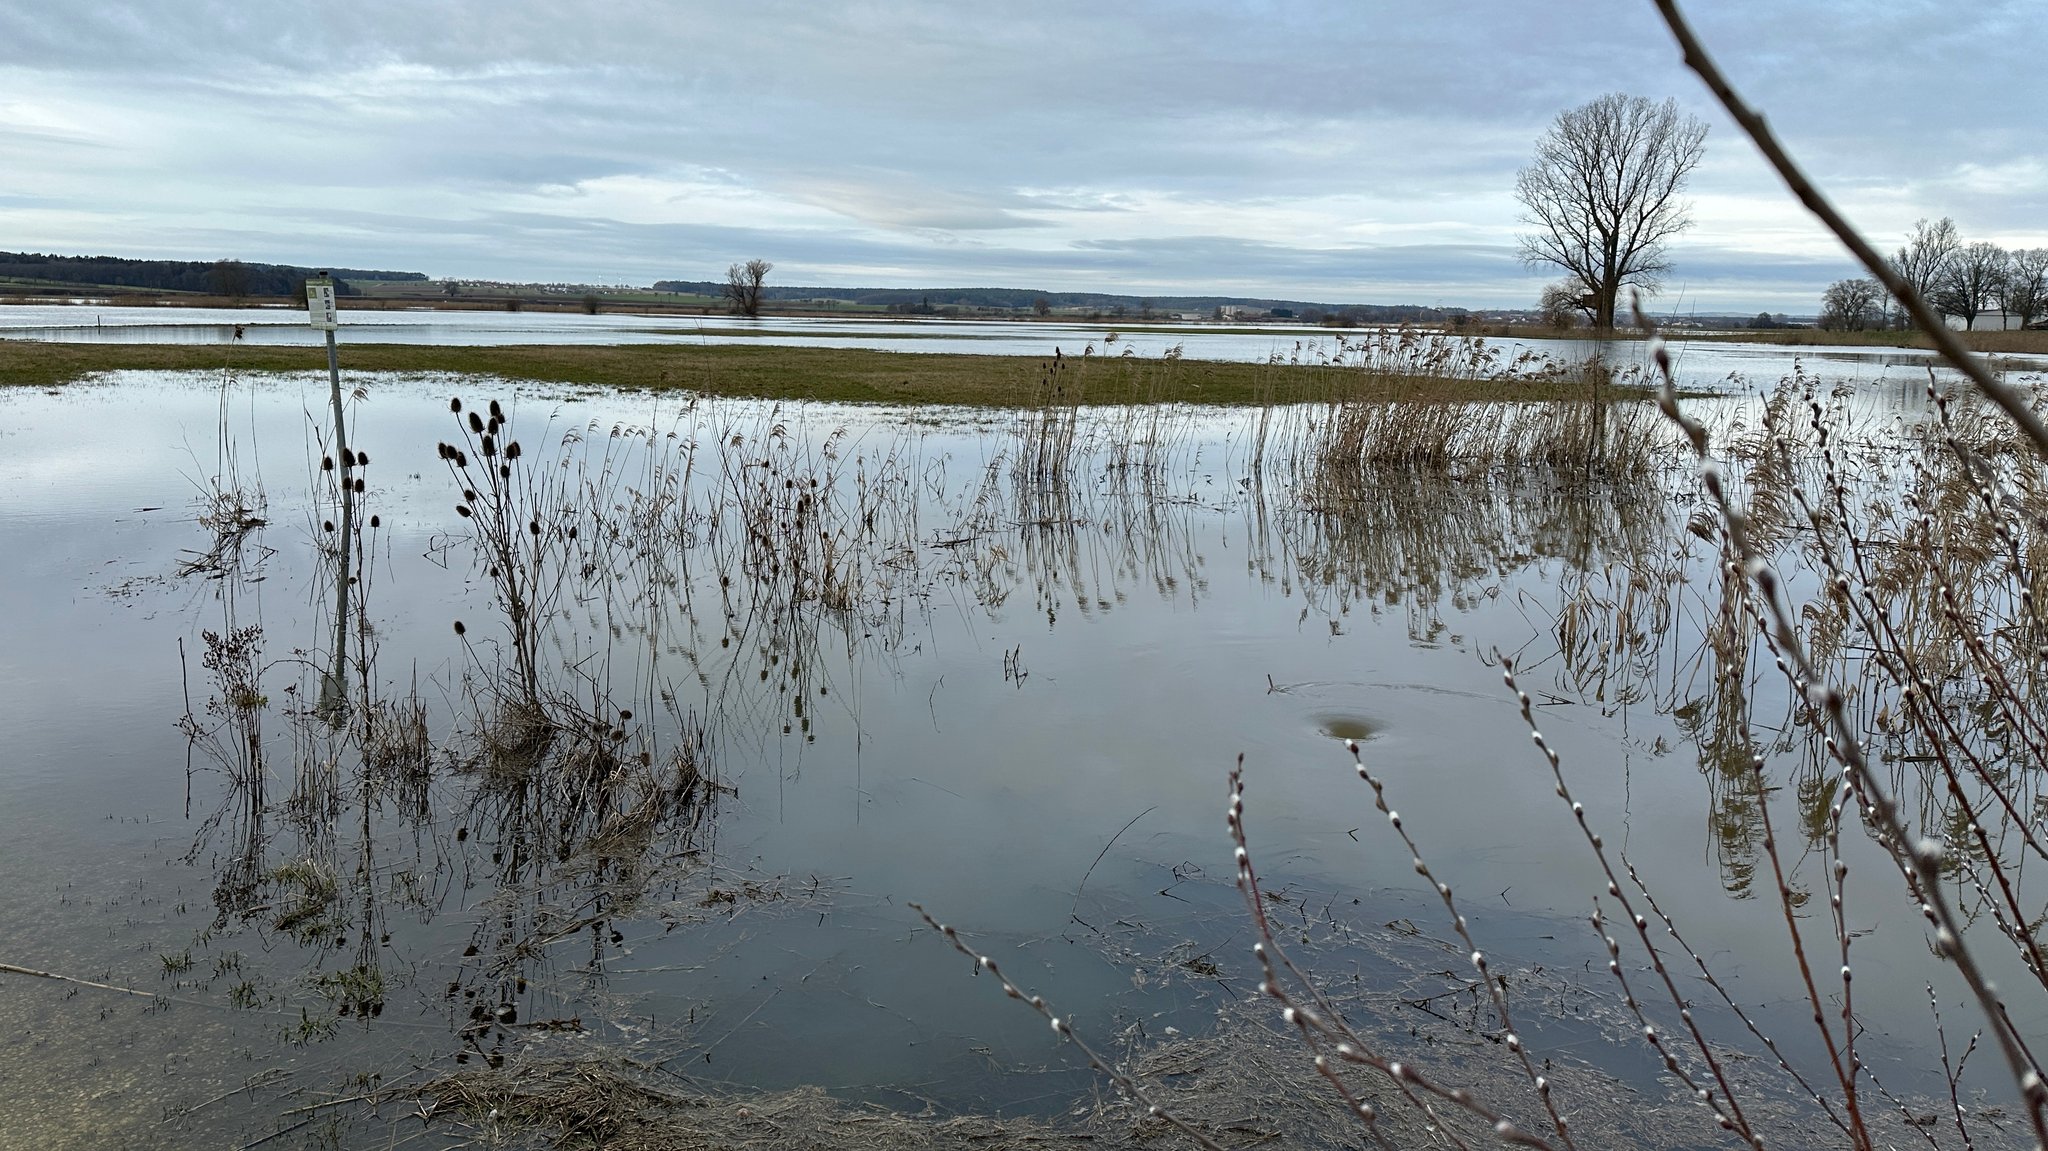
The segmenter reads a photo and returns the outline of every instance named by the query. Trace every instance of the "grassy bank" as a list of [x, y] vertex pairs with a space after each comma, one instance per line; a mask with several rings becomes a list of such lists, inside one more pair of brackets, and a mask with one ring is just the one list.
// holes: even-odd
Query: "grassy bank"
[[[866, 350], [744, 346], [518, 346], [496, 347], [348, 344], [341, 350], [344, 372], [439, 373], [630, 389], [685, 389], [726, 396], [859, 402], [964, 404], [997, 407], [1038, 406], [1047, 360], [1037, 357], [920, 354]], [[1579, 399], [1585, 397], [1584, 384], [1574, 379], [1498, 380], [1371, 373], [1360, 368], [1068, 357], [1063, 378], [1070, 403], [1174, 402], [1240, 404], [1339, 398], [1442, 401]], [[305, 372], [325, 370], [322, 348], [159, 344], [75, 344], [0, 340], [0, 386], [54, 387], [114, 370]]]

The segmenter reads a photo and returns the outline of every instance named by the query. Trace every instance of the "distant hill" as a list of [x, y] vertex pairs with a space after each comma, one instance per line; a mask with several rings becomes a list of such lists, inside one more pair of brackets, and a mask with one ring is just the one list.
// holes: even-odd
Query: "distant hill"
[[346, 281], [426, 281], [424, 273], [352, 269], [319, 269], [231, 260], [208, 261], [141, 260], [102, 256], [72, 256], [0, 251], [0, 279], [31, 280], [45, 283], [224, 296], [301, 296], [306, 278], [325, 270], [339, 281], [338, 292], [344, 295], [358, 294]]

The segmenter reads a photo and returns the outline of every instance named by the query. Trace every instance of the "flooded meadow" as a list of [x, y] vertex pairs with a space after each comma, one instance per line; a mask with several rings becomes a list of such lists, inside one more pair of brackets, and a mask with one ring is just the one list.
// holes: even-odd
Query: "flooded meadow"
[[[657, 1146], [700, 1141], [998, 1146], [1044, 1138], [1179, 1140], [1061, 1038], [1061, 1022], [1219, 1144], [1352, 1145], [1365, 1138], [1261, 992], [1254, 942], [1285, 948], [1361, 1040], [1549, 1135], [1548, 1098], [1610, 1139], [1735, 1146], [1686, 1084], [1736, 1087], [1774, 1145], [1838, 1145], [1852, 1123], [1829, 1068], [1848, 1058], [1885, 1139], [2019, 1145], [2027, 1124], [2002, 1065], [1963, 1054], [1978, 1021], [1843, 782], [1815, 697], [1789, 687], [1771, 623], [1677, 429], [1641, 394], [1589, 403], [1090, 407], [1059, 402], [1055, 365], [1044, 403], [1016, 410], [772, 403], [412, 375], [349, 376], [347, 449], [333, 444], [325, 376], [133, 372], [0, 397], [0, 729], [0, 1056], [5, 1146]], [[1946, 837], [1954, 893], [2023, 1033], [2048, 1023], [2023, 866], [2040, 848], [2041, 770], [2048, 759], [2034, 590], [2048, 493], [2038, 463], [1992, 418], [1899, 382], [1847, 387], [1800, 369], [1691, 400], [1753, 541], [1783, 577], [1793, 629], [1916, 826]], [[1453, 1104], [1395, 1114], [1409, 1089], [1366, 1064], [1350, 1089], [1382, 1101], [1387, 1137], [1405, 1143], [1463, 1129]], [[1059, 1013], [1052, 1028], [922, 917], [925, 912]], [[1649, 1022], [1699, 1036], [1672, 1074], [1640, 1035]], [[1237, 887], [1236, 826], [1262, 887], [1263, 933]], [[1660, 952], [1613, 925], [1639, 913]], [[1242, 824], [1228, 781], [1243, 757]]]

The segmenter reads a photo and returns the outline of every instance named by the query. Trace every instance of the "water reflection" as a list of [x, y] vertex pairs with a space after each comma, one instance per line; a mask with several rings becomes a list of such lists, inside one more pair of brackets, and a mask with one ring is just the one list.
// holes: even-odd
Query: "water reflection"
[[[317, 989], [329, 1009], [302, 1014], [297, 1040], [327, 1040], [345, 1020], [381, 1019], [398, 988], [439, 1001], [455, 1057], [501, 1061], [531, 1025], [594, 1027], [628, 926], [705, 899], [702, 877], [715, 860], [722, 760], [815, 743], [822, 718], [837, 736], [865, 739], [866, 679], [909, 675], [946, 613], [1040, 620], [1050, 635], [1145, 601], [1205, 609], [1219, 521], [1250, 574], [1341, 631], [1352, 612], [1400, 611], [1416, 644], [1442, 643], [1446, 612], [1476, 609], [1532, 568], [1624, 564], [1653, 550], [1665, 510], [1639, 488], [1483, 480], [1423, 485], [1391, 472], [1360, 474], [1344, 500], [1300, 504], [1293, 484], [1213, 483], [1186, 415], [1129, 412], [1098, 419], [1057, 412], [1068, 432], [1049, 436], [1042, 414], [968, 442], [920, 427], [857, 428], [804, 409], [692, 403], [664, 420], [532, 423], [509, 405], [483, 399], [448, 404], [435, 487], [456, 513], [428, 537], [430, 563], [476, 588], [435, 645], [407, 636], [408, 659], [439, 645], [448, 674], [430, 681], [387, 671], [392, 632], [381, 571], [392, 562], [373, 471], [350, 539], [316, 547], [315, 580], [337, 581], [343, 545], [360, 575], [345, 650], [322, 648], [337, 623], [317, 610], [270, 625], [238, 622], [265, 575], [236, 561], [249, 550], [221, 547], [210, 574], [226, 629], [205, 631], [205, 704], [186, 722], [189, 743], [224, 779], [193, 851], [216, 871], [214, 947], [250, 929], [306, 948], [304, 974], [277, 963], [235, 995], [246, 1002], [289, 1002], [293, 985]], [[1319, 726], [1350, 739], [1379, 729], [1379, 719], [1332, 713]], [[1031, 676], [1022, 645], [1003, 651], [1003, 679], [1021, 691]], [[316, 701], [338, 665], [347, 684], [340, 710]], [[306, 629], [284, 659], [266, 654], [270, 637]], [[801, 781], [801, 761], [776, 773], [778, 789]], [[292, 781], [283, 798], [267, 790], [273, 774]]]
[[[978, 1034], [1003, 1033], [905, 954], [897, 896], [950, 900], [987, 925], [1016, 923], [1021, 951], [1072, 956], [1075, 915], [1130, 954], [1203, 956], [1232, 944], [1213, 832], [1214, 768], [1243, 744], [1306, 766], [1282, 783], [1303, 886], [1356, 887], [1356, 855], [1404, 869], [1350, 839], [1356, 798], [1313, 791], [1332, 737], [1401, 763], [1415, 803], [1459, 813], [1432, 828], [1448, 862], [1516, 898], [1571, 850], [1530, 842], [1513, 767], [1517, 739], [1485, 663], [1498, 646], [1580, 742], [1578, 768], [1599, 773], [1615, 747], [1643, 866], [1682, 874], [1709, 859], [1725, 891], [1769, 903], [1766, 813], [1781, 831], [1798, 901], [1822, 882], [1791, 851], [1827, 851], [1832, 785], [1825, 748], [1754, 643], [1760, 616], [1682, 475], [1651, 468], [1622, 483], [1541, 464], [1436, 469], [1358, 461], [1336, 482], [1327, 450], [1287, 429], [1323, 411], [1285, 411], [1253, 452], [1259, 412], [1043, 409], [937, 424], [857, 409], [696, 402], [630, 411], [535, 399], [391, 387], [352, 438], [375, 455], [351, 541], [329, 541], [326, 494], [289, 497], [222, 463], [184, 585], [203, 601], [187, 618], [190, 706], [166, 680], [149, 705], [185, 719], [196, 835], [214, 906], [184, 961], [225, 972], [208, 993], [236, 1011], [279, 1015], [271, 1045], [314, 1044], [360, 1066], [498, 1064], [550, 1038], [600, 1045], [816, 1082], [827, 1073], [793, 1064], [788, 1027], [846, 1036], [818, 1064], [859, 1087], [936, 1079], [969, 1040], [916, 1021], [933, 1002]], [[1924, 815], [1975, 841], [1934, 756], [1946, 747], [1980, 816], [1995, 784], [2029, 804], [2043, 746], [2023, 625], [1979, 626], [2032, 595], [2036, 544], [2024, 529], [2006, 547], [1987, 474], [2025, 506], [2042, 487], [1993, 436], [1961, 428], [1969, 453], [1862, 471], [1850, 512], [1896, 609], [1879, 653], [1856, 630], [1853, 605], [1820, 595], [1802, 620], [1810, 648], [1842, 673]], [[1808, 450], [1797, 390], [1729, 428], [1731, 473], [1802, 592], [1858, 561], [1845, 535], [1799, 503], [1832, 501], [1828, 467]], [[1168, 995], [1108, 965], [1059, 959], [1047, 973], [1138, 1017], [1209, 1010], [1182, 984]], [[1940, 668], [1960, 709], [1921, 708], [1860, 672], [1893, 650]], [[332, 610], [338, 543], [359, 579], [343, 642]], [[2029, 845], [2010, 828], [1956, 864], [1959, 879]], [[251, 427], [245, 406], [291, 407], [249, 389], [206, 400]], [[853, 1043], [874, 1027], [872, 1002], [887, 1005], [901, 1049]], [[346, 708], [321, 714], [318, 689], [341, 658]], [[761, 912], [745, 930], [714, 921], [747, 905]], [[1937, 743], [1963, 709], [1973, 717], [1961, 742]], [[1787, 990], [1757, 973], [1759, 999]]]

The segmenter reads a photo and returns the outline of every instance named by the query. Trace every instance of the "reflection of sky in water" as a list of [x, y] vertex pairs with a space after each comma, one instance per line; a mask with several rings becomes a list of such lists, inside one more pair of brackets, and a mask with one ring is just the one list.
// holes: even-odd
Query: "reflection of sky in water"
[[[1325, 328], [1276, 326], [1248, 332], [1222, 324], [1219, 330], [1120, 327], [1114, 344], [1105, 343], [1107, 325], [1082, 323], [921, 320], [702, 317], [414, 310], [346, 310], [340, 341], [445, 345], [747, 343], [807, 347], [849, 347], [910, 352], [1045, 356], [1057, 348], [1072, 356], [1092, 346], [1096, 353], [1158, 358], [1177, 346], [1189, 359], [1248, 362], [1289, 361], [1317, 362], [1336, 353], [1339, 333]], [[244, 342], [313, 346], [323, 338], [305, 323], [302, 311], [283, 308], [206, 309], [25, 305], [0, 308], [0, 337], [95, 342], [228, 343], [240, 326]], [[1866, 385], [1897, 382], [1917, 388], [1938, 357], [1926, 350], [1859, 347], [1797, 347], [1713, 339], [1674, 343], [1675, 365], [1680, 382], [1690, 387], [1721, 389], [1732, 376], [1766, 388], [1791, 371], [1795, 358], [1828, 378]], [[1491, 340], [1511, 357], [1527, 349], [1563, 364], [1601, 357], [1623, 370], [1648, 364], [1641, 341]], [[2018, 371], [2048, 370], [2048, 356], [2001, 356], [1998, 361]]]
[[[891, 606], [787, 633], [717, 586], [736, 561], [704, 548], [658, 609], [607, 603], [586, 587], [565, 604], [565, 651], [604, 657], [615, 696], [654, 716], [664, 695], [712, 721], [716, 772], [738, 792], [720, 803], [710, 870], [654, 904], [709, 921], [671, 929], [645, 909], [612, 920], [624, 938], [591, 977], [586, 935], [538, 949], [524, 1013], [586, 1016], [606, 1041], [700, 1064], [692, 1072], [771, 1088], [812, 1081], [888, 1099], [894, 1085], [970, 1102], [1014, 1093], [968, 1065], [980, 1044], [1027, 1064], [1053, 1060], [1033, 1018], [1004, 1004], [904, 910], [915, 899], [1010, 956], [1012, 972], [1107, 1034], [1123, 1019], [1186, 1008], [1214, 986], [1133, 991], [1128, 973], [1098, 957], [1104, 939], [1154, 955], [1182, 938], [1213, 946], [1240, 992], [1250, 981], [1222, 819], [1224, 770], [1247, 756], [1249, 825], [1272, 886], [1318, 897], [1361, 926], [1434, 915], [1334, 737], [1359, 737], [1438, 871], [1461, 891], [1477, 934], [1527, 949], [1516, 961], [1575, 965], [1594, 952], [1579, 918], [1600, 882], [1486, 652], [1517, 651], [1577, 790], [1744, 999], [1784, 1013], [1780, 1041], [1804, 1051], [1773, 904], [1722, 895], [1696, 754], [1649, 704], [1598, 698], [1555, 657], [1550, 627], [1573, 575], [1556, 556], [1652, 565], [1675, 545], [1656, 502], [1591, 500], [1545, 487], [1446, 493], [1400, 478], [1335, 522], [1300, 515], [1285, 477], [1245, 484], [1246, 415], [1187, 412], [1156, 488], [1130, 492], [1091, 464], [1064, 501], [1023, 503], [1007, 481], [1008, 417], [723, 403], [680, 414], [678, 401], [525, 390], [514, 407], [514, 431], [535, 458], [566, 428], [602, 452], [616, 423], [676, 428], [671, 454], [694, 443], [693, 505], [752, 479], [756, 453], [824, 465], [830, 433], [843, 485], [893, 474], [902, 548], [866, 571], [867, 599]], [[292, 375], [238, 388], [227, 404], [241, 468], [268, 492], [260, 582], [175, 576], [180, 559], [203, 545], [194, 499], [215, 468], [219, 393], [194, 379], [133, 373], [101, 385], [0, 396], [0, 731], [0, 960], [154, 990], [167, 987], [159, 956], [189, 947], [205, 923], [219, 838], [189, 867], [181, 860], [222, 793], [218, 773], [199, 771], [187, 802], [184, 693], [205, 697], [199, 630], [260, 619], [266, 630], [274, 795], [288, 791], [292, 744], [283, 691], [324, 648], [308, 491], [325, 380]], [[484, 831], [456, 842], [442, 822], [386, 828], [382, 858], [460, 873], [423, 912], [390, 913], [390, 1010], [305, 1049], [279, 1043], [280, 1021], [310, 1002], [305, 973], [343, 965], [247, 928], [191, 949], [202, 968], [238, 950], [276, 998], [262, 1013], [223, 1007], [230, 975], [178, 994], [198, 1006], [77, 1030], [79, 1005], [38, 987], [0, 1007], [0, 1020], [42, 1037], [0, 1067], [28, 1098], [62, 1102], [82, 1068], [242, 1049], [311, 1074], [403, 1053], [446, 1061], [461, 1019], [443, 998], [491, 885]], [[433, 447], [455, 433], [441, 386], [375, 379], [350, 441], [371, 454], [370, 505], [381, 518], [368, 597], [385, 687], [418, 685], [440, 726], [461, 704], [465, 660], [449, 624], [462, 617], [480, 647], [496, 634], [486, 580], [451, 542], [454, 490]], [[1921, 939], [1909, 916], [1871, 894], [1857, 986], [1874, 1028], [1918, 1033]], [[231, 1089], [251, 1072], [205, 1067], [205, 1056], [122, 1097], [149, 1113]], [[775, 678], [756, 679], [763, 644], [808, 660], [807, 743]], [[787, 896], [727, 918], [702, 904], [706, 887], [752, 882]], [[1898, 1080], [1920, 1053], [1875, 1041], [1875, 1055]], [[1083, 444], [1107, 452], [1130, 434], [1114, 425]], [[624, 473], [645, 475], [639, 448], [618, 448]], [[449, 778], [436, 792], [449, 805], [471, 784]], [[1578, 1053], [1632, 1066], [1637, 1051]]]

